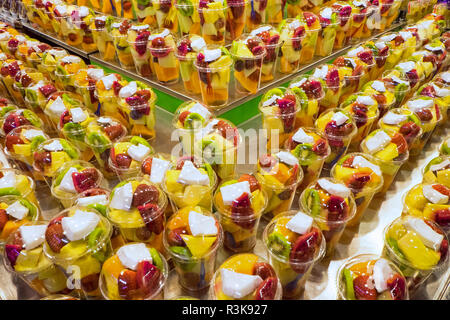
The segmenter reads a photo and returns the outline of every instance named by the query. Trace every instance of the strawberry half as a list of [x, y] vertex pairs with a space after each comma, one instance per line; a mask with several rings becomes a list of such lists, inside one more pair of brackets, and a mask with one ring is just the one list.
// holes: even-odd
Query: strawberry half
[[312, 228], [311, 231], [303, 235], [299, 236], [293, 245], [290, 253], [289, 260], [290, 265], [293, 270], [298, 273], [304, 273], [308, 269], [309, 265], [305, 263], [313, 260], [317, 250], [320, 244], [321, 236], [319, 230], [315, 228]]
[[353, 284], [355, 295], [358, 300], [376, 300], [377, 298], [377, 292], [373, 283], [373, 281], [369, 275], [360, 275], [354, 279]]
[[140, 261], [137, 266], [136, 276], [137, 284], [138, 288], [146, 295], [150, 295], [155, 293], [159, 286], [159, 282], [161, 278], [161, 271], [154, 265], [148, 261]]
[[404, 278], [398, 274], [394, 274], [387, 282], [387, 285], [391, 293], [392, 298], [395, 300], [404, 300], [406, 291], [406, 283]]
[[49, 224], [47, 227], [45, 234], [45, 238], [48, 245], [53, 252], [57, 253], [61, 252], [60, 251], [69, 241], [65, 236], [61, 221], [63, 217], [58, 217], [60, 218], [53, 219]]
[[231, 210], [232, 214], [232, 219], [234, 223], [240, 226], [245, 229], [250, 229], [254, 227], [256, 223], [256, 218], [252, 217], [254, 213], [252, 208], [250, 199], [249, 194], [245, 192], [233, 202]]
[[157, 204], [148, 203], [144, 205], [137, 207], [142, 218], [148, 230], [156, 234], [161, 234], [164, 229], [164, 218]]
[[80, 193], [87, 190], [92, 188], [97, 187], [97, 182], [99, 178], [99, 174], [95, 168], [87, 168], [81, 172], [73, 172], [72, 174], [72, 178], [74, 186], [77, 192]]
[[134, 296], [133, 295], [137, 289], [138, 285], [137, 284], [137, 272], [130, 270], [125, 269], [127, 270], [122, 271], [119, 276], [118, 279], [118, 288], [119, 296], [124, 299], [130, 299]]
[[256, 300], [274, 300], [276, 295], [278, 283], [278, 281], [276, 277], [270, 277], [266, 279], [265, 279], [259, 286], [256, 291]]

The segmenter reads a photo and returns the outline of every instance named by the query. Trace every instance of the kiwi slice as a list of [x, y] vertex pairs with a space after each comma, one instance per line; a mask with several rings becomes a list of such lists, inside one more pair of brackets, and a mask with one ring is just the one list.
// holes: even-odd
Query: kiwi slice
[[32, 125], [36, 127], [41, 127], [41, 123], [40, 123], [39, 119], [35, 113], [29, 110], [23, 110], [23, 115], [31, 124]]
[[307, 109], [308, 105], [308, 98], [306, 94], [303, 89], [297, 87], [293, 87], [292, 89], [291, 87], [291, 91], [297, 96], [301, 106], [302, 111], [303, 110]]
[[95, 148], [98, 153], [102, 153], [110, 147], [111, 143], [109, 139], [103, 135], [100, 134], [96, 132], [91, 132], [93, 133], [88, 134], [87, 139], [89, 144], [94, 148]]
[[306, 203], [308, 207], [310, 210], [310, 214], [314, 217], [316, 217], [320, 215], [321, 209], [321, 203], [319, 194], [317, 190], [313, 189], [307, 189], [305, 196], [306, 198]]
[[357, 95], [353, 95], [349, 96], [341, 105], [340, 108], [343, 108], [353, 103], [357, 100]]
[[42, 136], [35, 136], [31, 141], [31, 150], [34, 151], [37, 149], [40, 144], [46, 141], [46, 139]]
[[408, 87], [407, 84], [404, 83], [400, 83], [395, 87], [394, 94], [396, 101], [402, 101], [405, 95], [405, 89], [406, 91]]
[[197, 113], [190, 113], [186, 118], [184, 122], [184, 128], [187, 129], [191, 129], [198, 128], [202, 127], [203, 124], [205, 119], [199, 114]]
[[403, 254], [398, 246], [397, 240], [396, 240], [392, 238], [387, 238], [387, 243], [390, 247], [401, 259], [405, 259], [406, 261], [406, 257]]
[[266, 101], [270, 99], [272, 96], [276, 95], [281, 97], [284, 96], [283, 92], [282, 90], [278, 88], [276, 88], [269, 90], [264, 96], [261, 101]]
[[30, 220], [34, 220], [37, 214], [37, 210], [35, 206], [29, 201], [25, 199], [20, 199], [19, 202], [29, 210], [28, 217], [29, 215]]
[[164, 267], [163, 262], [159, 253], [156, 249], [152, 248], [149, 248], [150, 253], [152, 258], [153, 263], [156, 267], [162, 271], [164, 270]]
[[277, 232], [272, 232], [268, 237], [268, 243], [267, 245], [273, 253], [285, 259], [289, 259], [289, 255], [291, 250], [291, 246], [290, 244], [283, 235]]
[[437, 158], [432, 159], [425, 168], [424, 171], [425, 172], [429, 171], [430, 167], [433, 165], [439, 164], [444, 160], [440, 157], [435, 157]]
[[345, 281], [346, 287], [346, 298], [349, 300], [356, 300], [353, 283], [353, 277], [350, 270], [346, 268], [344, 268], [343, 271], [343, 276]]
[[90, 204], [86, 206], [89, 208], [91, 208], [96, 210], [101, 214], [106, 217], [106, 206], [98, 203], [94, 203], [96, 204]]
[[302, 166], [308, 166], [312, 164], [317, 159], [317, 155], [312, 151], [312, 146], [309, 144], [299, 144], [291, 152], [294, 156], [298, 158], [299, 162]]
[[136, 145], [141, 144], [148, 147], [148, 148], [152, 149], [151, 145], [143, 138], [138, 136], [133, 136], [130, 141], [132, 144]]
[[174, 253], [179, 255], [187, 257], [191, 257], [192, 255], [188, 249], [184, 247], [178, 246], [171, 246], [169, 249]]
[[194, 7], [191, 1], [189, 0], [177, 0], [178, 8], [177, 8], [182, 15], [188, 17], [193, 15], [194, 11]]
[[0, 117], [4, 117], [7, 113], [13, 110], [15, 110], [15, 107], [11, 106], [7, 106], [0, 109]]
[[84, 132], [82, 126], [78, 123], [69, 122], [64, 125], [63, 130], [66, 136], [70, 138], [75, 140], [84, 141]]
[[77, 159], [78, 158], [78, 154], [77, 150], [72, 147], [68, 142], [62, 139], [60, 140], [61, 146], [62, 146], [64, 151], [73, 159]]

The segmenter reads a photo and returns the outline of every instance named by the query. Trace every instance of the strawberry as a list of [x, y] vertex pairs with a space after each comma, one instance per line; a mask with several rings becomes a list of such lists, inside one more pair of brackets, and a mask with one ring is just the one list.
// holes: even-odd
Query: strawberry
[[221, 120], [219, 120], [216, 126], [216, 129], [221, 133], [222, 137], [230, 141], [234, 141], [233, 142], [236, 147], [239, 141], [239, 134], [238, 130], [229, 124], [225, 121]]
[[356, 191], [362, 190], [365, 184], [371, 180], [369, 179], [371, 179], [369, 174], [361, 173], [362, 172], [357, 172], [353, 174], [348, 183], [348, 187]]
[[48, 84], [40, 87], [39, 90], [44, 96], [44, 97], [48, 98], [49, 95], [57, 91], [57, 90], [52, 84]]
[[[119, 155], [115, 155], [115, 157], [111, 157], [112, 161], [117, 165], [117, 167], [125, 169], [129, 168], [132, 161], [131, 157], [125, 154], [117, 154]], [[114, 150], [113, 148], [112, 150]]]
[[431, 111], [432, 110], [426, 109], [420, 109], [422, 110], [417, 110], [415, 113], [419, 118], [421, 121], [426, 122], [427, 122], [433, 119], [433, 115]]
[[14, 145], [19, 144], [25, 144], [25, 143], [19, 136], [11, 135], [7, 135], [6, 138], [5, 142], [6, 148], [10, 151], [14, 151]]
[[254, 213], [250, 201], [249, 194], [245, 192], [233, 202], [231, 210], [232, 214], [232, 219], [234, 223], [240, 226], [245, 229], [250, 229], [254, 227], [256, 223], [256, 218], [252, 217]]
[[10, 76], [13, 77], [18, 73], [20, 69], [19, 65], [17, 61], [14, 61], [8, 65], [8, 71]]
[[408, 122], [402, 125], [399, 130], [399, 133], [403, 135], [408, 144], [409, 145], [410, 145], [420, 132], [421, 128], [415, 123], [411, 121], [412, 122]]
[[399, 134], [400, 133], [395, 133], [393, 137], [391, 138], [391, 142], [396, 144], [397, 146], [398, 153], [401, 154], [405, 153], [408, 149], [408, 144], [403, 135]]
[[368, 119], [367, 112], [368, 112], [368, 108], [365, 105], [357, 103], [354, 106], [353, 104], [352, 110], [354, 115], [354, 119], [357, 127], [359, 128], [366, 124]]
[[450, 209], [442, 209], [434, 211], [434, 221], [436, 221], [436, 223], [445, 228], [446, 228], [450, 227]]
[[308, 81], [304, 84], [308, 84], [304, 87], [305, 92], [308, 96], [309, 97], [313, 97], [311, 98], [317, 99], [321, 98], [322, 94], [322, 85], [319, 81], [313, 80], [309, 80], [311, 81]]
[[182, 125], [183, 127], [184, 125], [184, 123], [187, 117], [191, 112], [189, 111], [185, 111], [181, 113], [178, 120], [179, 120]]
[[341, 26], [345, 26], [349, 19], [352, 11], [352, 8], [349, 6], [343, 6], [345, 7], [340, 7], [339, 11], [340, 21]]
[[394, 274], [391, 278], [387, 280], [387, 285], [391, 293], [392, 298], [395, 300], [404, 300], [407, 288], [406, 290], [406, 283], [404, 278], [398, 274]]
[[293, 130], [294, 129], [295, 117], [296, 117], [295, 102], [289, 99], [283, 98], [281, 99], [277, 99], [277, 103], [279, 107], [281, 118], [283, 122], [285, 132], [289, 132]]
[[342, 166], [345, 167], [349, 168], [353, 168], [353, 167], [352, 163], [353, 165], [354, 156], [349, 156], [351, 157], [346, 158], [344, 162], [343, 160]]
[[411, 88], [412, 88], [418, 83], [419, 79], [419, 77], [417, 71], [414, 69], [407, 72], [406, 71], [406, 76], [408, 79], [410, 83]]
[[137, 286], [146, 296], [155, 293], [158, 288], [160, 280], [162, 275], [160, 270], [154, 265], [148, 261], [142, 261], [138, 263], [137, 268], [136, 274]]
[[273, 44], [278, 44], [279, 40], [280, 40], [280, 36], [276, 34], [277, 35], [272, 35], [274, 36], [270, 37], [267, 43], [270, 44], [275, 45]]
[[19, 116], [15, 115], [17, 114], [12, 114], [8, 116], [7, 116], [3, 124], [3, 129], [5, 133], [6, 134], [7, 134], [13, 130], [21, 125], [19, 120]]
[[373, 283], [373, 281], [369, 275], [360, 275], [354, 279], [353, 284], [355, 295], [358, 301], [359, 300], [376, 300], [377, 298], [377, 292]]
[[157, 204], [158, 203], [159, 195], [159, 191], [155, 186], [151, 185], [143, 184], [139, 184], [135, 190], [133, 195], [132, 206], [137, 207], [142, 206], [149, 203]]
[[301, 43], [303, 39], [306, 32], [304, 26], [299, 26], [294, 32], [292, 40], [292, 46], [294, 50], [298, 51], [301, 49], [302, 45]]
[[276, 274], [273, 268], [270, 264], [263, 262], [256, 262], [253, 268], [253, 275], [257, 275], [261, 277], [264, 281], [265, 280], [272, 277], [276, 277]]
[[251, 50], [252, 54], [256, 56], [259, 56], [263, 54], [264, 53], [264, 49], [263, 47], [258, 45], [258, 46], [253, 47]]
[[99, 278], [100, 274], [99, 273], [95, 273], [86, 276], [81, 279], [81, 288], [86, 292], [92, 292], [98, 289]]
[[251, 174], [243, 174], [238, 180], [238, 182], [248, 181], [250, 186], [250, 190], [252, 193], [257, 190], [261, 190], [261, 187], [257, 179]]
[[434, 184], [432, 187], [432, 188], [440, 193], [449, 197], [450, 197], [450, 189], [447, 187], [441, 184]]
[[422, 89], [422, 91], [420, 93], [421, 95], [426, 96], [433, 98], [437, 95], [436, 94], [435, 90], [433, 86], [429, 85]]
[[326, 140], [321, 138], [314, 143], [312, 150], [315, 153], [320, 156], [324, 156], [327, 155], [328, 151], [328, 144]]
[[64, 127], [65, 124], [71, 122], [72, 122], [72, 117], [69, 111], [70, 110], [66, 110], [61, 114], [60, 119], [60, 127]]
[[118, 81], [114, 81], [112, 86], [114, 94], [117, 96], [119, 95], [119, 92], [122, 87], [122, 86]]
[[138, 287], [137, 280], [137, 272], [131, 270], [125, 269], [127, 270], [122, 271], [119, 276], [118, 279], [118, 291], [121, 298], [126, 299], [131, 299], [133, 296]]
[[80, 193], [89, 189], [96, 187], [99, 176], [98, 171], [94, 168], [87, 168], [81, 172], [73, 172], [72, 174], [72, 178], [74, 186], [77, 192]]
[[303, 16], [308, 26], [309, 27], [310, 27], [315, 23], [317, 19], [315, 15], [309, 12], [303, 12]]
[[269, 154], [264, 154], [266, 155], [261, 155], [259, 158], [259, 164], [261, 168], [264, 168], [268, 170], [266, 171], [270, 171], [273, 166], [277, 163], [277, 161], [274, 157]]
[[341, 221], [345, 219], [348, 214], [348, 210], [349, 210], [348, 206], [344, 199], [338, 196], [332, 195], [328, 199], [327, 203], [328, 213], [328, 221]]
[[2, 209], [0, 209], [0, 230], [1, 232], [8, 221], [9, 220], [8, 218], [8, 214], [7, 216], [6, 210]]
[[159, 208], [157, 204], [148, 203], [137, 207], [142, 218], [148, 230], [156, 234], [160, 234], [164, 229], [164, 217]]
[[127, 98], [125, 100], [127, 104], [133, 107], [138, 107], [146, 103], [145, 102], [140, 96], [135, 95]]
[[385, 106], [387, 101], [387, 100], [385, 96], [381, 94], [374, 94], [372, 97], [375, 99], [380, 106]]
[[313, 227], [310, 232], [307, 233], [298, 237], [294, 243], [291, 250], [289, 258], [290, 265], [293, 270], [298, 273], [304, 273], [310, 265], [304, 264], [313, 260], [316, 254], [318, 248], [320, 244], [321, 238], [320, 232], [317, 228]]
[[17, 245], [7, 244], [5, 246], [5, 250], [6, 256], [8, 259], [12, 267], [14, 267], [18, 257], [19, 256], [22, 249], [21, 247]]
[[327, 73], [326, 82], [328, 88], [334, 91], [340, 90], [339, 89], [339, 83], [340, 85], [339, 77], [339, 73], [337, 69], [333, 68]]
[[365, 63], [369, 65], [372, 65], [373, 63], [373, 56], [371, 51], [369, 50], [364, 50], [366, 51], [362, 51], [357, 54], [358, 58]]
[[141, 165], [141, 170], [144, 174], [151, 175], [151, 170], [152, 166], [153, 158], [149, 157], [145, 159], [144, 159]]
[[147, 44], [150, 33], [149, 31], [145, 31], [141, 33], [136, 37], [135, 45], [135, 49], [136, 51], [139, 55], [143, 55], [146, 53], [147, 49]]
[[181, 235], [189, 234], [188, 233], [186, 229], [187, 228], [182, 227], [171, 230], [170, 233], [169, 231], [167, 238], [169, 245], [174, 246], [178, 246], [185, 247], [186, 245]]
[[105, 128], [104, 129], [105, 132], [109, 139], [113, 141], [122, 135], [123, 135], [124, 131], [123, 127], [119, 124], [115, 124], [117, 125], [111, 125]]
[[266, 279], [258, 286], [258, 287], [256, 291], [256, 299], [254, 300], [274, 300], [276, 295], [278, 285], [278, 281], [276, 277], [270, 277]]
[[177, 170], [181, 170], [183, 168], [185, 161], [191, 161], [197, 169], [198, 167], [197, 162], [195, 158], [192, 156], [186, 155], [181, 157], [177, 160], [176, 169]]
[[439, 249], [441, 256], [440, 261], [445, 261], [446, 257], [448, 253], [448, 243], [447, 239], [445, 239], [441, 242], [440, 251]]
[[69, 241], [65, 236], [61, 221], [63, 217], [60, 217], [52, 220], [47, 227], [45, 234], [45, 238], [48, 245], [53, 252], [57, 253], [61, 252], [60, 251]]

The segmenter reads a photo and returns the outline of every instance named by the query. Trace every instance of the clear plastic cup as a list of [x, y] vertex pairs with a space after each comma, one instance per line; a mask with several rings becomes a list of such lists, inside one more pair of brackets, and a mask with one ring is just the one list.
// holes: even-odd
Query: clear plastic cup
[[[412, 216], [404, 216], [396, 219], [389, 225], [385, 228], [383, 240], [384, 244], [382, 256], [386, 257], [399, 267], [406, 279], [410, 294], [413, 294], [433, 273], [446, 266], [448, 259], [448, 248], [445, 250], [443, 245], [439, 249], [442, 249], [442, 254], [438, 249], [429, 247], [424, 245], [420, 238], [415, 231], [406, 228], [405, 223], [418, 219]], [[445, 241], [448, 246], [448, 239], [443, 230], [433, 222], [422, 218], [418, 218], [424, 222], [437, 233], [443, 236], [442, 245]], [[427, 254], [421, 261], [419, 254], [425, 250]]]
[[[102, 270], [99, 280], [99, 287], [103, 297], [106, 300], [164, 300], [164, 287], [168, 277], [169, 266], [163, 255], [153, 248], [148, 248], [152, 261], [144, 260], [139, 262], [136, 271], [125, 266], [121, 262], [120, 257], [117, 253], [104, 262]], [[134, 279], [125, 278], [127, 273], [131, 275], [137, 275]], [[123, 248], [129, 245], [136, 245], [140, 243], [127, 243]], [[141, 276], [141, 270], [147, 270]], [[138, 278], [140, 275], [141, 279]]]
[[312, 76], [306, 75], [301, 75], [291, 81], [289, 87], [296, 95], [299, 101], [300, 105], [300, 109], [297, 114], [295, 127], [313, 127], [316, 119], [319, 113], [319, 105], [320, 101], [324, 98], [325, 94], [323, 86], [319, 79]]
[[268, 1], [264, 0], [252, 0], [248, 1], [247, 0], [246, 19], [245, 27], [247, 33], [258, 28], [262, 25], [265, 25], [268, 18], [266, 12]]
[[284, 17], [286, 2], [282, 0], [268, 0], [267, 3], [266, 13], [270, 13], [272, 14], [267, 14], [267, 23], [272, 25], [277, 26], [281, 23]]
[[[272, 81], [276, 75], [277, 69], [276, 69], [278, 60], [279, 50], [282, 44], [279, 33], [274, 27], [270, 25], [264, 24], [252, 30], [250, 34], [255, 35], [261, 38], [265, 44], [266, 54], [264, 57], [261, 70], [261, 82], [264, 83]], [[257, 0], [253, 0], [254, 3], [256, 3]], [[255, 6], [258, 4], [253, 4]]]
[[[68, 293], [71, 291], [67, 287], [67, 278], [63, 271], [58, 267], [49, 259], [44, 254], [41, 244], [34, 248], [27, 250], [22, 240], [21, 230], [27, 230], [19, 228], [11, 234], [5, 246], [3, 261], [6, 269], [19, 277], [26, 283], [38, 294], [44, 296], [60, 293]], [[33, 227], [45, 227], [48, 222], [35, 221], [23, 224], [24, 228]]]
[[346, 46], [347, 34], [352, 23], [351, 22], [352, 7], [348, 4], [344, 2], [338, 2], [332, 6], [332, 10], [338, 15], [340, 22], [337, 29], [336, 34], [334, 45], [334, 49], [341, 49], [345, 44]]
[[[295, 73], [300, 67], [303, 49], [303, 42], [306, 37], [307, 31], [297, 35], [293, 34], [289, 39], [285, 40], [281, 46], [279, 56], [279, 72], [285, 74]], [[292, 23], [295, 23], [299, 19], [286, 19], [286, 28], [291, 28]], [[294, 30], [289, 31], [290, 32], [294, 32]]]
[[414, 91], [412, 91], [408, 79], [402, 76], [398, 77], [393, 75], [388, 69], [382, 74], [382, 80], [384, 83], [387, 90], [395, 94], [395, 103], [392, 108], [396, 108], [400, 107], [407, 101]]
[[133, 58], [127, 39], [127, 34], [123, 34], [117, 33], [116, 34], [112, 34], [114, 45], [116, 49], [116, 51], [117, 57], [122, 68], [129, 70], [135, 70], [135, 67]]
[[347, 33], [347, 43], [357, 43], [361, 41], [362, 39], [370, 37], [370, 33], [369, 35], [367, 29], [365, 30], [367, 16], [368, 12], [364, 12], [358, 11], [360, 12], [353, 12], [350, 19], [350, 27]]
[[[344, 183], [349, 188], [350, 188], [354, 196], [356, 205], [356, 213], [352, 219], [346, 225], [352, 227], [358, 225], [365, 211], [370, 204], [375, 194], [380, 191], [383, 185], [383, 176], [380, 167], [378, 167], [377, 160], [370, 155], [361, 153], [350, 153], [342, 158], [331, 170], [331, 177]], [[369, 162], [372, 167], [361, 167], [359, 165], [353, 165], [353, 161], [349, 163], [348, 159], [358, 157], [364, 158], [365, 161]], [[354, 168], [354, 172], [350, 170]]]
[[[153, 44], [154, 40], [149, 43], [149, 49], [152, 56], [153, 61], [152, 61], [154, 70], [158, 81], [163, 84], [172, 84], [178, 82], [179, 76], [179, 63], [176, 57], [176, 45], [174, 41], [169, 44], [164, 42], [164, 47], [154, 47]], [[169, 37], [174, 40], [173, 35], [169, 34], [163, 38]], [[164, 31], [159, 29], [156, 33], [161, 33]], [[162, 37], [154, 39], [161, 39]]]
[[[333, 252], [342, 235], [347, 224], [354, 216], [356, 212], [356, 205], [351, 191], [346, 198], [331, 194], [326, 189], [322, 188], [317, 180], [311, 183], [302, 193], [299, 199], [300, 208], [306, 213], [312, 217], [324, 236], [326, 241], [326, 256], [330, 256]], [[332, 178], [321, 178], [320, 181], [323, 179], [330, 183], [343, 185], [342, 183]]]
[[199, 40], [196, 41], [201, 41], [200, 38], [190, 35], [186, 35], [181, 38], [177, 43], [177, 49], [176, 56], [179, 62], [180, 66], [180, 72], [184, 87], [186, 91], [195, 94], [199, 94], [201, 93], [199, 76], [194, 64], [196, 57], [197, 50], [191, 47], [191, 44], [194, 38]]
[[[267, 196], [253, 175], [243, 175], [224, 180], [217, 189], [214, 195], [214, 206], [219, 214], [219, 219], [224, 232], [224, 247], [233, 252], [248, 252], [252, 250], [256, 244], [257, 233], [259, 222], [268, 201]], [[221, 191], [221, 186], [233, 182], [241, 181], [240, 178], [249, 179], [252, 183], [250, 190], [252, 194], [247, 194], [251, 206], [245, 206], [239, 207], [235, 200], [231, 205], [224, 203]], [[257, 186], [252, 186], [256, 182]]]
[[406, 18], [408, 24], [412, 24], [419, 20], [422, 16], [422, 8], [423, 10], [422, 4], [420, 0], [414, 0], [412, 1], [408, 1], [408, 5], [407, 9]]
[[185, 1], [176, 1], [175, 6], [177, 10], [177, 14], [180, 36], [192, 35], [194, 34], [201, 35], [201, 26], [199, 13], [198, 8], [198, 4], [196, 3]]
[[[150, 30], [148, 25], [140, 25], [136, 26], [136, 31], [136, 38], [133, 37], [134, 41], [130, 41], [130, 32], [135, 28], [133, 25], [128, 32], [128, 42], [130, 49], [132, 55], [134, 60], [134, 66], [135, 64], [137, 74], [143, 77], [149, 78], [153, 74], [152, 65], [152, 56], [150, 51], [148, 47], [148, 36], [150, 36]], [[141, 33], [137, 28], [142, 28], [143, 30]]]
[[246, 18], [246, 11], [248, 8], [246, 0], [231, 0], [227, 1], [228, 9], [227, 7], [226, 26], [227, 35], [226, 33], [226, 39], [232, 41], [238, 38], [243, 34], [245, 26]]
[[15, 181], [15, 187], [0, 188], [0, 196], [19, 196], [31, 202], [37, 206], [39, 206], [39, 202], [37, 200], [35, 193], [35, 186], [36, 186], [35, 182], [31, 177], [26, 175], [21, 171], [16, 169], [8, 168], [2, 168], [0, 171], [0, 175], [3, 179], [6, 176], [14, 177]]
[[[167, 222], [163, 240], [164, 246], [175, 266], [175, 270], [178, 276], [179, 283], [183, 289], [192, 292], [200, 291], [206, 289], [210, 284], [214, 276], [215, 264], [218, 249], [221, 247], [223, 240], [223, 230], [218, 220], [208, 211], [195, 207], [186, 207], [174, 213]], [[205, 216], [214, 218], [217, 232], [214, 236], [206, 236], [202, 235], [194, 236], [188, 231], [189, 223], [189, 214], [193, 211]], [[199, 242], [197, 246], [193, 246], [195, 242]]]
[[[215, 273], [210, 288], [209, 297], [213, 300], [281, 300], [282, 296], [282, 287], [273, 267], [260, 257], [254, 254], [248, 253], [233, 255], [225, 261], [223, 263]], [[258, 276], [261, 278], [261, 284], [250, 293], [242, 297], [241, 294], [233, 296], [228, 296], [224, 291], [222, 280], [222, 270], [228, 270], [240, 274]]]
[[[337, 275], [337, 295], [339, 300], [409, 300], [409, 294], [405, 278], [399, 268], [392, 262], [376, 255], [368, 254], [361, 254], [347, 259], [339, 269]], [[382, 265], [384, 270], [388, 272], [389, 278], [384, 279], [385, 283], [377, 284], [383, 286], [379, 289], [372, 281], [374, 274], [374, 266]], [[387, 287], [383, 291], [384, 286]]]
[[[275, 270], [283, 287], [283, 299], [298, 299], [304, 289], [307, 280], [315, 264], [319, 262], [323, 257], [325, 253], [326, 241], [320, 230], [314, 222], [307, 234], [302, 235], [293, 232], [285, 227], [288, 221], [294, 217], [297, 211], [287, 211], [275, 217], [266, 227], [263, 233], [263, 241], [269, 257], [268, 260]], [[294, 246], [306, 236], [309, 240], [305, 246], [308, 246], [308, 254], [296, 255], [291, 246], [290, 241]], [[309, 248], [312, 244], [315, 248]], [[291, 239], [288, 243], [288, 238]], [[280, 250], [275, 249], [280, 248]]]
[[198, 10], [200, 18], [201, 34], [207, 44], [223, 45], [225, 44], [226, 22], [226, 15], [228, 8], [222, 4], [214, 8], [204, 7], [199, 7]]
[[[321, 21], [321, 30], [319, 31], [316, 45], [316, 49], [315, 54], [320, 57], [325, 57], [331, 55], [337, 35], [337, 31], [339, 27], [341, 22], [338, 14], [332, 12], [332, 15], [335, 15], [335, 21], [328, 20]], [[324, 7], [327, 9], [329, 7]]]

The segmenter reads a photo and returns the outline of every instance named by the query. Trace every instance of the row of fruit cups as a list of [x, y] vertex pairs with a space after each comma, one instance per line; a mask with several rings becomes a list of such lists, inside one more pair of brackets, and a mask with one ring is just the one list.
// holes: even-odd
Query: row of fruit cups
[[[219, 1], [201, 1], [197, 4], [187, 1], [157, 0], [144, 4], [133, 1], [133, 5], [137, 6], [136, 17], [125, 15], [116, 15], [119, 17], [147, 24], [153, 29], [158, 28], [166, 28], [174, 33], [178, 33], [182, 36], [195, 34], [204, 36], [206, 40], [210, 40], [215, 44], [225, 44], [226, 39], [233, 40], [241, 36], [244, 31], [249, 32], [261, 25], [267, 23], [277, 25], [282, 23], [283, 18], [294, 18], [303, 14], [303, 12], [312, 10], [315, 14], [320, 14], [326, 5], [316, 6], [307, 10], [302, 9], [299, 3], [288, 3], [287, 16], [283, 16], [285, 3], [280, 0], [267, 1], [253, 1], [239, 0], [226, 3]], [[326, 15], [320, 19], [324, 27], [332, 25], [326, 32], [330, 37], [337, 32], [348, 33], [348, 37], [358, 38], [362, 36], [370, 36], [373, 31], [382, 30], [391, 25], [398, 15], [402, 2], [401, 0], [393, 1], [340, 1], [327, 6], [334, 11], [327, 11]], [[67, 23], [67, 18], [73, 23], [74, 17], [87, 23], [81, 32], [91, 27], [88, 22], [92, 21], [94, 12], [99, 12], [98, 8], [90, 8], [83, 6], [84, 15], [72, 15], [72, 9], [77, 10], [77, 6], [59, 1], [31, 1], [27, 0], [25, 4], [29, 20], [45, 32], [52, 31], [57, 35], [67, 36], [69, 31], [64, 25], [61, 33], [61, 26]], [[307, 19], [319, 20], [314, 14], [308, 13]], [[342, 45], [344, 38], [340, 37], [338, 46]], [[75, 25], [80, 28], [76, 20]]]

